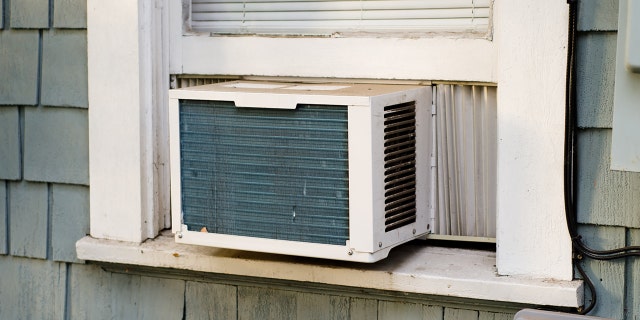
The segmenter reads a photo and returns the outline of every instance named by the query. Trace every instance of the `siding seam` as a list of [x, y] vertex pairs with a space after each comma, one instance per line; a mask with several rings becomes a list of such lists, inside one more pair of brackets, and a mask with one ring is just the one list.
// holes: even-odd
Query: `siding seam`
[[4, 216], [5, 230], [4, 249], [7, 254], [10, 254], [9, 242], [10, 238], [9, 211], [9, 185], [8, 181], [3, 181], [1, 182], [5, 184], [5, 190], [4, 195], [0, 195], [5, 197], [5, 218]]
[[5, 247], [6, 245], [7, 255], [11, 255], [11, 236], [10, 217], [11, 213], [9, 209], [10, 209], [10, 203], [11, 199], [10, 194], [10, 186], [11, 184], [9, 182], [5, 181], [6, 188], [5, 192], [6, 198], [6, 204], [5, 202], [6, 209], [5, 213], [6, 213], [5, 221], [6, 225], [6, 240]]
[[43, 62], [42, 64], [43, 58], [43, 35], [44, 29], [39, 29], [38, 32], [39, 37], [38, 48], [38, 58], [37, 75], [36, 102], [36, 106], [40, 106], [41, 102], [42, 82], [42, 72]]
[[64, 263], [66, 264], [66, 268], [65, 291], [65, 305], [63, 311], [63, 319], [68, 320], [66, 319], [70, 319], [71, 301], [71, 273], [72, 263]]
[[48, 9], [49, 9], [48, 22], [48, 28], [53, 28], [53, 22], [54, 16], [53, 18], [54, 12], [54, 0], [49, 0], [49, 4]]
[[3, 16], [3, 29], [9, 29], [10, 27], [9, 18], [10, 20], [10, 7], [9, 0], [2, 0], [3, 2], [3, 8], [4, 12], [2, 12]]
[[20, 106], [18, 109], [18, 113], [19, 117], [18, 122], [19, 122], [18, 126], [19, 132], [18, 131], [19, 143], [19, 175], [18, 180], [24, 180], [24, 152], [25, 148], [24, 144], [25, 126], [25, 114], [24, 107]]
[[[188, 281], [185, 280], [184, 283], [183, 302], [183, 309], [182, 320], [186, 320], [187, 310], [187, 295], [188, 285]], [[236, 300], [237, 298], [237, 292], [236, 294]]]
[[52, 183], [47, 183], [47, 208], [46, 212], [47, 226], [47, 234], [46, 239], [47, 243], [46, 252], [46, 259], [53, 260], [53, 254], [52, 231], [53, 219], [52, 214], [53, 200], [52, 191], [53, 193]]

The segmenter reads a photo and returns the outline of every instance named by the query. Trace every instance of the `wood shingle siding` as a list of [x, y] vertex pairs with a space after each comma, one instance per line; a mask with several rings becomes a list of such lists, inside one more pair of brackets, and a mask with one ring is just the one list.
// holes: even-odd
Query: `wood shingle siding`
[[[89, 209], [88, 141], [86, 59], [86, 0], [5, 0], [0, 2], [0, 181], [0, 319], [274, 319], [455, 319], [500, 320], [512, 319], [515, 312], [526, 306], [493, 302], [329, 286], [315, 287], [309, 284], [212, 274], [180, 273], [174, 270], [137, 270], [128, 266], [98, 266], [78, 260], [75, 254], [75, 242], [88, 233]], [[600, 249], [640, 244], [640, 176], [636, 173], [611, 171], [609, 165], [618, 7], [617, 0], [580, 0], [577, 45], [578, 79], [578, 169], [577, 201], [580, 232], [588, 245]], [[596, 286], [599, 302], [592, 315], [621, 319], [640, 319], [640, 259], [630, 258], [625, 260], [601, 261], [586, 259], [581, 262]]]

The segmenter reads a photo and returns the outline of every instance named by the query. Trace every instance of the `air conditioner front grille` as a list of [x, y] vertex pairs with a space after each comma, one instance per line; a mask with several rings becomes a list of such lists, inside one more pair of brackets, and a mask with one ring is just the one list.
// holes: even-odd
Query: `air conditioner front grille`
[[349, 236], [347, 106], [300, 105], [296, 110], [239, 108], [229, 102], [183, 100], [180, 104], [180, 129], [181, 175], [183, 222], [189, 230], [232, 235], [316, 243], [344, 245]]
[[416, 124], [415, 101], [384, 107], [384, 157], [385, 179], [385, 231], [390, 231], [412, 223], [416, 221]]

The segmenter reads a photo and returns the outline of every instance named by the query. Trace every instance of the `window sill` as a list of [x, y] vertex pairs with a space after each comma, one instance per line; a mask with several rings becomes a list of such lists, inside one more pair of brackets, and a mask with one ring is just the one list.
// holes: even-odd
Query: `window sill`
[[85, 237], [76, 243], [78, 258], [85, 260], [163, 268], [168, 268], [243, 276], [258, 277], [384, 290], [528, 304], [576, 307], [582, 305], [583, 290], [582, 281], [561, 281], [510, 276], [497, 276], [494, 252], [432, 247], [407, 244], [392, 250], [388, 258], [375, 264], [363, 264], [249, 252], [189, 245], [176, 244], [168, 231], [156, 238], [142, 243], [126, 242]]

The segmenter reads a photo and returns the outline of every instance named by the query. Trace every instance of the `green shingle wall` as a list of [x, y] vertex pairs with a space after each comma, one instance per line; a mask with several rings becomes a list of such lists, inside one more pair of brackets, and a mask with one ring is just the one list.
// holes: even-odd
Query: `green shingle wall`
[[578, 14], [579, 18], [577, 26], [578, 31], [617, 31], [618, 11], [618, 0], [578, 0]]
[[86, 0], [53, 0], [53, 28], [61, 28], [86, 29]]
[[7, 180], [17, 180], [21, 179], [21, 159], [20, 136], [20, 119], [18, 107], [12, 107], [0, 107], [0, 138], [0, 162], [0, 179]]
[[38, 79], [39, 49], [40, 39], [38, 30], [8, 30], [6, 29], [0, 32], [0, 71], [3, 81], [0, 81], [0, 105], [36, 105], [38, 101]]
[[24, 129], [24, 175], [26, 180], [33, 181], [52, 182], [89, 185], [88, 122], [87, 111], [82, 109], [68, 108], [27, 108], [25, 112]]
[[88, 233], [89, 219], [87, 86], [86, 1], [56, 0], [1, 0], [0, 5], [0, 81], [0, 254], [9, 254], [14, 257], [23, 257], [55, 265], [52, 261], [78, 262], [75, 252], [75, 242]]
[[616, 32], [588, 32], [579, 34], [576, 51], [577, 57], [577, 76], [576, 83], [578, 96], [576, 100], [579, 112], [578, 117], [578, 127], [589, 128], [611, 128], [613, 104], [613, 96], [616, 50]]
[[[579, 231], [587, 245], [597, 249], [610, 249], [624, 246], [640, 245], [640, 173], [610, 170], [611, 135], [617, 34], [618, 1], [610, 0], [579, 0], [579, 7], [577, 58], [578, 66], [577, 73], [578, 134], [577, 210], [580, 226]], [[582, 263], [588, 275], [595, 285], [598, 296], [598, 305], [590, 314], [615, 319], [640, 319], [640, 258], [629, 258], [607, 261], [584, 259]], [[587, 291], [584, 298], [589, 302], [591, 297]]]
[[43, 34], [42, 63], [42, 80], [41, 104], [47, 106], [57, 106], [80, 107], [86, 108], [88, 106], [87, 81], [87, 46], [86, 31], [82, 30], [51, 30]]
[[49, 0], [10, 0], [10, 22], [11, 28], [32, 29], [41, 29], [49, 27]]
[[[229, 318], [310, 318], [319, 315], [341, 319], [463, 319], [496, 320], [512, 319], [519, 306], [498, 304], [488, 307], [480, 301], [453, 302], [435, 297], [389, 297], [387, 293], [345, 291], [341, 288], [330, 288], [320, 291], [302, 287], [274, 286], [257, 279], [226, 278], [219, 281], [198, 275], [175, 276], [157, 269], [153, 275], [128, 274], [125, 268], [116, 273], [77, 261], [74, 242], [88, 232], [89, 189], [88, 164], [86, 54], [86, 0], [5, 0], [0, 3], [0, 136], [0, 319], [28, 318], [43, 319], [161, 318], [196, 319], [219, 315]], [[577, 54], [578, 68], [578, 119], [579, 125], [578, 204], [580, 231], [587, 243], [596, 249], [640, 244], [640, 175], [633, 173], [611, 171], [609, 167], [610, 137], [618, 2], [614, 0], [579, 0], [579, 9]], [[585, 259], [583, 265], [597, 286], [599, 303], [592, 314], [613, 318], [640, 319], [640, 259], [597, 261]]]
[[610, 169], [611, 129], [584, 129], [579, 131], [578, 138], [578, 179], [577, 183], [578, 193], [577, 200], [578, 222], [588, 224], [622, 226], [640, 228], [640, 173], [616, 171]]
[[51, 187], [50, 203], [51, 217], [51, 235], [52, 259], [55, 261], [72, 262], [81, 262], [76, 258], [75, 246], [75, 242], [89, 233], [89, 217], [87, 213], [89, 212], [89, 188], [85, 186], [62, 184], [53, 184]]
[[0, 32], [0, 129], [0, 240], [0, 253], [48, 261], [78, 262], [75, 253], [75, 242], [88, 233], [89, 192], [88, 187], [88, 130], [87, 105], [86, 12], [86, 1], [12, 0], [1, 2], [3, 28]]
[[7, 216], [7, 209], [6, 211], [7, 202], [6, 181], [0, 180], [0, 255], [6, 254], [8, 253], [7, 240], [8, 235]]
[[22, 181], [20, 182], [10, 182], [8, 186], [9, 192], [9, 208], [8, 213], [9, 217], [10, 253], [15, 256], [19, 256], [43, 259], [47, 259], [48, 241], [48, 189], [47, 184]]
[[3, 304], [0, 308], [0, 319], [64, 319], [67, 276], [66, 271], [66, 265], [49, 261], [8, 256], [0, 258], [0, 300]]
[[[625, 282], [628, 281], [626, 277], [625, 259], [619, 260], [605, 261], [588, 259], [584, 259], [582, 263], [584, 269], [587, 273], [595, 286], [597, 294], [597, 304], [594, 310], [589, 314], [614, 319], [624, 319], [625, 305]], [[625, 237], [625, 228], [621, 227], [608, 227], [589, 225], [583, 225], [578, 229], [586, 244], [592, 248], [600, 250], [611, 248], [624, 246], [626, 244]], [[588, 293], [585, 297], [587, 303], [591, 302], [591, 297]]]
[[358, 298], [331, 287], [321, 291], [298, 287], [294, 291], [289, 285], [276, 287], [248, 278], [216, 281], [196, 275], [173, 276], [154, 269], [154, 275], [129, 274], [127, 268], [114, 273], [77, 260], [74, 243], [89, 232], [89, 192], [87, 63], [86, 0], [0, 0], [0, 101], [0, 319], [204, 319], [208, 318], [319, 319], [410, 319], [414, 317], [433, 319], [456, 319], [460, 315], [470, 315], [476, 319], [490, 320], [511, 318], [518, 306], [496, 304], [481, 308], [474, 302], [467, 311], [459, 302], [454, 308], [431, 298], [430, 302], [381, 299], [361, 292]]

